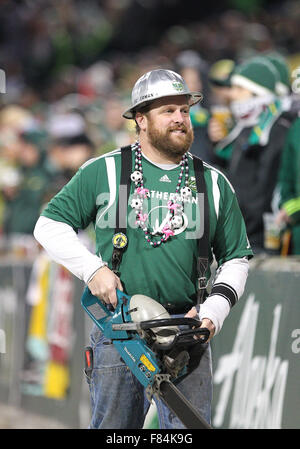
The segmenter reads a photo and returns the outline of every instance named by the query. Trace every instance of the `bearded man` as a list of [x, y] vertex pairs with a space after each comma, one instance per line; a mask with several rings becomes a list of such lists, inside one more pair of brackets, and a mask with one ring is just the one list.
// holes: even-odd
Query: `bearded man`
[[[200, 92], [190, 92], [183, 78], [171, 70], [157, 69], [147, 73], [137, 80], [132, 92], [132, 105], [122, 116], [136, 121], [138, 140], [129, 147], [119, 149], [86, 162], [69, 183], [50, 201], [36, 224], [34, 235], [55, 261], [63, 265], [87, 284], [92, 294], [114, 308], [117, 303], [116, 288], [130, 295], [139, 293], [151, 297], [164, 306], [171, 316], [199, 317], [202, 327], [209, 329], [210, 337], [207, 343], [199, 345], [196, 367], [178, 383], [177, 387], [207, 421], [211, 421], [212, 375], [210, 339], [220, 332], [224, 320], [243, 292], [248, 272], [248, 258], [252, 257], [243, 220], [233, 188], [221, 172], [201, 161], [202, 171], [195, 170], [195, 157], [188, 152], [194, 138], [189, 109], [203, 98]], [[144, 419], [150, 404], [145, 397], [144, 388], [124, 364], [114, 346], [95, 325], [91, 333], [91, 344], [93, 352], [93, 368], [88, 378], [91, 395], [92, 412], [90, 428], [137, 429], [144, 427]], [[155, 398], [160, 428], [184, 428], [183, 424], [162, 401]], [[76, 231], [87, 227], [91, 222], [95, 225], [96, 241], [96, 254], [92, 254], [79, 242]], [[198, 279], [208, 281], [211, 275], [210, 268], [214, 256], [217, 262], [218, 269], [209, 294], [203, 295], [203, 282], [198, 289]], [[207, 264], [201, 278], [198, 271], [199, 241], [207, 251]], [[129, 166], [126, 170], [121, 162], [125, 151], [129, 158]], [[198, 180], [203, 180], [202, 204], [199, 200]], [[116, 232], [120, 218], [125, 219], [121, 234]], [[122, 236], [127, 250], [120, 252]], [[127, 197], [124, 191], [128, 186]]]

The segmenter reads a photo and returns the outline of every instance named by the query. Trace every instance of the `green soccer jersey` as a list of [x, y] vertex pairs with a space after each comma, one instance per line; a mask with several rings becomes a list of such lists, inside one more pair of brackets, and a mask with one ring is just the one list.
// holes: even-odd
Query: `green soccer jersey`
[[[181, 227], [175, 230], [175, 235], [159, 246], [154, 248], [146, 241], [144, 232], [136, 223], [135, 211], [131, 206], [131, 197], [135, 188], [134, 182], [131, 186], [130, 195], [128, 202], [127, 227], [128, 246], [124, 253], [120, 267], [120, 277], [126, 293], [130, 295], [139, 293], [152, 297], [164, 305], [171, 304], [178, 308], [196, 303], [197, 270], [197, 241], [194, 237], [200, 234], [204, 215], [198, 205], [192, 155], [188, 153], [189, 173], [189, 184], [193, 195], [184, 204], [183, 221]], [[111, 266], [111, 258], [113, 249], [112, 240], [115, 230], [115, 219], [121, 169], [121, 151], [117, 150], [91, 160], [83, 165], [72, 179], [50, 202], [42, 214], [51, 219], [69, 224], [75, 230], [84, 229], [92, 222], [95, 228], [96, 240], [96, 253]], [[215, 255], [218, 266], [231, 259], [253, 255], [247, 238], [245, 226], [233, 188], [221, 172], [204, 163], [204, 175], [207, 187], [210, 224], [210, 263]], [[144, 185], [149, 191], [149, 197], [143, 202], [144, 212], [148, 214], [148, 228], [158, 236], [164, 225], [168, 211], [168, 201], [173, 200], [180, 171], [180, 165], [167, 169], [157, 166], [143, 156], [142, 161]], [[134, 171], [134, 159], [135, 155], [133, 150], [132, 155], [132, 171]]]

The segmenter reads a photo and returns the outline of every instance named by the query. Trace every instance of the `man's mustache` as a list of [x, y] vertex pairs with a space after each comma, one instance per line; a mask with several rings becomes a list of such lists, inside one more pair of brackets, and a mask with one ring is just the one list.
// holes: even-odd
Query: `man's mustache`
[[180, 125], [182, 126], [170, 127], [167, 129], [169, 132], [176, 131], [184, 131], [182, 132], [187, 133], [187, 127], [184, 125]]

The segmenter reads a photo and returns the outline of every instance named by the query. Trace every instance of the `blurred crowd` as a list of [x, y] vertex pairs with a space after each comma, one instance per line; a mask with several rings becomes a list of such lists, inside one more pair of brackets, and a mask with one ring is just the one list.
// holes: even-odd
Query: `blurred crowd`
[[[0, 6], [1, 28], [0, 37], [0, 68], [6, 72], [6, 90], [0, 96], [0, 252], [27, 255], [37, 250], [32, 238], [33, 228], [44, 204], [67, 183], [85, 161], [136, 140], [134, 121], [122, 119], [122, 114], [130, 104], [131, 89], [138, 78], [147, 71], [158, 67], [176, 70], [184, 77], [190, 89], [204, 92], [204, 101], [190, 110], [195, 137], [191, 151], [224, 172], [236, 191], [246, 222], [249, 239], [255, 253], [300, 254], [300, 203], [300, 126], [299, 122], [300, 100], [300, 4], [295, 1], [275, 3], [261, 10], [257, 7], [250, 11], [228, 10], [202, 18], [199, 12], [188, 23], [165, 27], [142, 46], [140, 40], [145, 17], [154, 17], [169, 2], [149, 0], [63, 1], [28, 1], [21, 2], [1, 1]], [[138, 11], [141, 15], [135, 30], [132, 22]]]

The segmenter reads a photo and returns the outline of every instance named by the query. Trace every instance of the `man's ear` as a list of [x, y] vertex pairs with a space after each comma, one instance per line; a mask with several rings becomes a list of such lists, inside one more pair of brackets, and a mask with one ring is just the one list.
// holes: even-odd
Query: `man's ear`
[[147, 119], [146, 115], [141, 113], [142, 112], [137, 112], [135, 118], [135, 120], [140, 129], [141, 130], [146, 131]]

